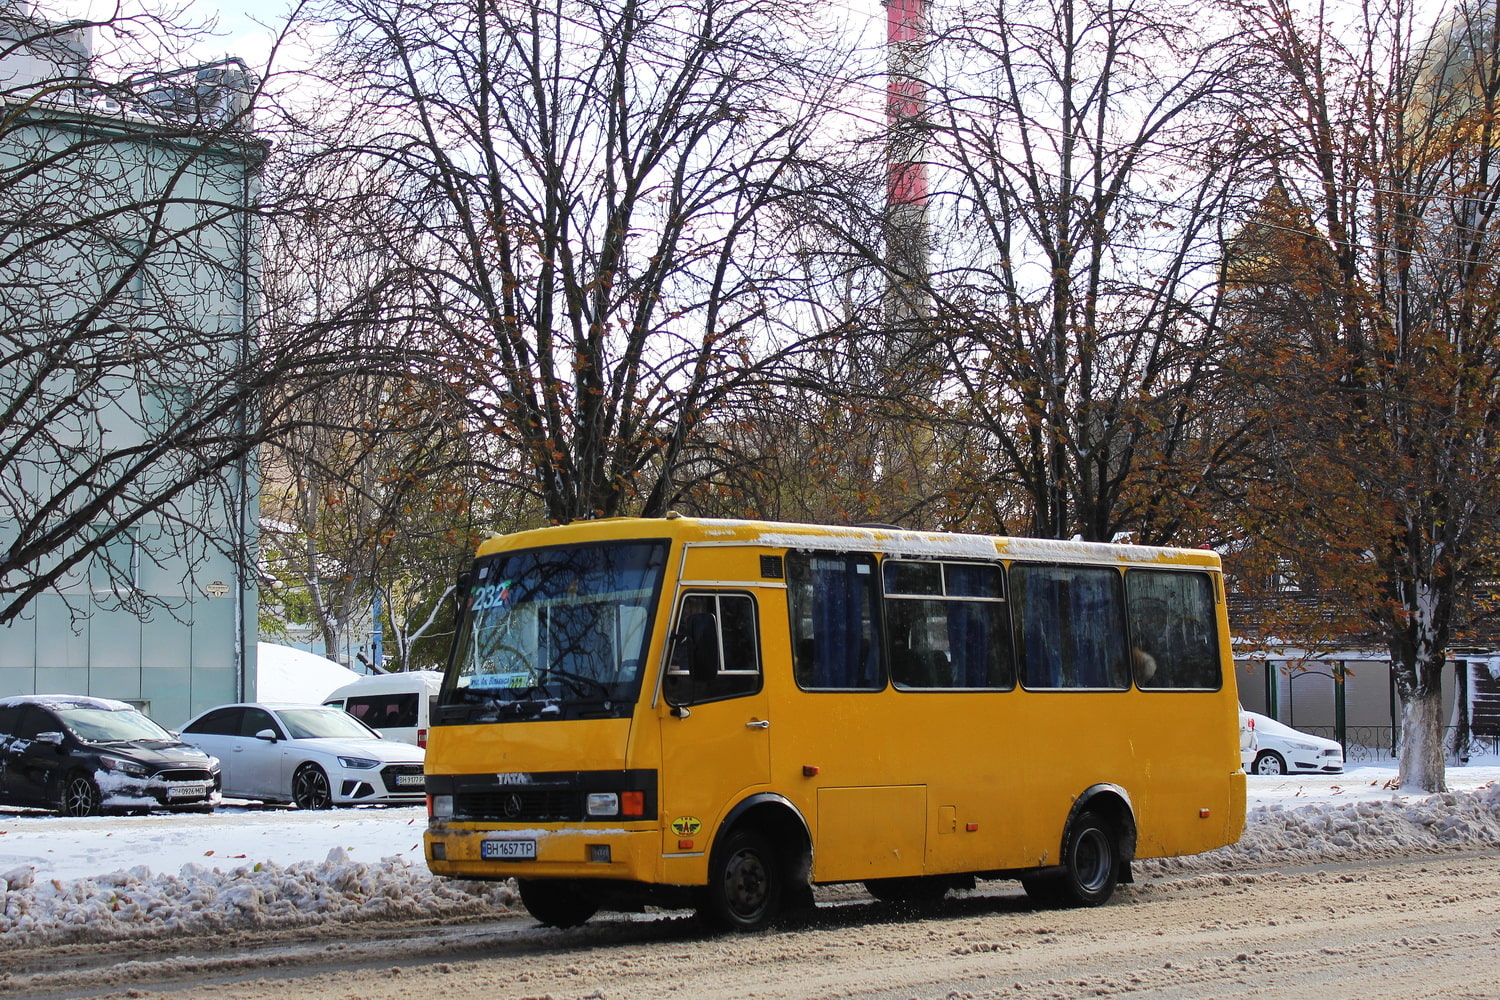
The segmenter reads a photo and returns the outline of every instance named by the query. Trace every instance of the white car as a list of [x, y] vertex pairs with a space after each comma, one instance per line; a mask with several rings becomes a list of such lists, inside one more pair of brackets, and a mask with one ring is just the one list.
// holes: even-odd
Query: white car
[[1278, 775], [1295, 772], [1341, 773], [1345, 767], [1342, 746], [1336, 741], [1301, 732], [1260, 713], [1242, 712], [1242, 735], [1247, 724], [1254, 735], [1253, 757], [1249, 751], [1243, 751], [1247, 758], [1245, 766], [1247, 773], [1259, 775]]
[[1239, 711], [1240, 739], [1240, 748], [1243, 770], [1249, 774], [1252, 770], [1258, 748], [1258, 743], [1255, 731], [1255, 721], [1251, 714], [1241, 707]]
[[182, 726], [181, 739], [221, 760], [223, 797], [293, 803], [302, 808], [317, 809], [373, 803], [402, 804], [425, 802], [424, 750], [412, 744], [383, 740], [379, 734], [341, 710], [320, 705], [245, 703], [217, 707], [201, 714]]

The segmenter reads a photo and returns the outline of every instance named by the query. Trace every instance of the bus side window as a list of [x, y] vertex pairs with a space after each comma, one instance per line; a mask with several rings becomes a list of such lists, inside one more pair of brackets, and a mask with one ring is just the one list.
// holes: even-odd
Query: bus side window
[[1136, 685], [1144, 689], [1181, 689], [1218, 690], [1222, 682], [1217, 650], [1216, 619], [1210, 578], [1203, 573], [1131, 570], [1126, 575], [1127, 598], [1132, 637], [1132, 655]]
[[758, 692], [762, 684], [754, 598], [747, 594], [695, 593], [685, 594], [679, 606], [676, 629], [665, 685], [665, 696], [670, 704], [692, 704], [742, 696]]
[[914, 561], [889, 558], [882, 563], [884, 595], [883, 615], [887, 629], [892, 681], [898, 689], [1008, 689], [1014, 686], [1009, 618], [1004, 598], [1003, 571], [998, 564]]
[[795, 679], [801, 688], [817, 690], [881, 690], [886, 684], [878, 615], [879, 581], [873, 556], [862, 553], [806, 552], [791, 551], [785, 560]]
[[1108, 568], [1013, 563], [1010, 571], [1014, 618], [1016, 655], [1023, 685], [1034, 689], [1126, 689], [1130, 685], [1120, 573]]

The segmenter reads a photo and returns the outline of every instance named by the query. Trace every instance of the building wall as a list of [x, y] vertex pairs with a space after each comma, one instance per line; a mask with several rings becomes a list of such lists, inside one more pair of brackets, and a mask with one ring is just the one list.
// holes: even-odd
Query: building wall
[[[1298, 729], [1333, 738], [1336, 722], [1338, 684], [1333, 675], [1333, 665], [1340, 664], [1346, 671], [1343, 687], [1347, 743], [1364, 745], [1373, 753], [1384, 751], [1387, 757], [1400, 727], [1400, 703], [1393, 684], [1388, 661], [1355, 652], [1322, 660], [1304, 660], [1294, 655], [1285, 659], [1237, 659], [1236, 667], [1241, 705], [1247, 710], [1268, 715]], [[1443, 672], [1444, 717], [1457, 722], [1455, 672], [1464, 661], [1450, 661]]]
[[[143, 345], [138, 363], [116, 365], [75, 391], [80, 404], [48, 430], [47, 441], [0, 468], [12, 488], [0, 497], [0, 547], [15, 538], [30, 496], [44, 495], [92, 458], [66, 458], [121, 452], [159, 433], [176, 406], [192, 406], [197, 392], [236, 362], [253, 335], [255, 246], [249, 215], [236, 210], [254, 199], [258, 160], [247, 144], [184, 141], [181, 126], [169, 137], [151, 116], [75, 101], [68, 105], [0, 106], [7, 117], [0, 133], [0, 169], [35, 162], [54, 152], [57, 165], [8, 183], [1, 211], [47, 200], [49, 215], [38, 223], [72, 233], [27, 256], [12, 255], [13, 274], [0, 274], [8, 296], [0, 338], [48, 344], [55, 330], [88, 330], [78, 318], [101, 302], [109, 303], [97, 324], [132, 330]], [[88, 694], [134, 702], [164, 726], [175, 727], [203, 708], [255, 695], [256, 586], [248, 561], [231, 559], [225, 552], [249, 553], [254, 543], [258, 492], [254, 466], [247, 460], [133, 529], [132, 539], [86, 556], [53, 591], [32, 602], [21, 619], [0, 628], [0, 696], [24, 693]], [[0, 63], [0, 97], [17, 94], [16, 81], [47, 76], [37, 53], [16, 52]], [[172, 482], [169, 457], [138, 482], [136, 494], [89, 528], [118, 526], [130, 504], [151, 499], [156, 482]], [[0, 372], [0, 402], [30, 374], [17, 367]], [[147, 263], [123, 294], [109, 296], [133, 260]], [[26, 221], [4, 230], [5, 250], [23, 245]], [[62, 565], [76, 551], [58, 550], [50, 566]], [[69, 386], [54, 385], [51, 398], [68, 397]]]

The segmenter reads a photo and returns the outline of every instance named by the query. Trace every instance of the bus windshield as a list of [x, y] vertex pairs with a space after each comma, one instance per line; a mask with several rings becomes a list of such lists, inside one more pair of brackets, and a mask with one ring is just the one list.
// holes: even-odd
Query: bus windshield
[[665, 541], [636, 541], [501, 552], [476, 563], [458, 647], [444, 686], [443, 705], [465, 705], [468, 721], [503, 721], [566, 717], [628, 715], [639, 693], [653, 610], [660, 595], [668, 547]]

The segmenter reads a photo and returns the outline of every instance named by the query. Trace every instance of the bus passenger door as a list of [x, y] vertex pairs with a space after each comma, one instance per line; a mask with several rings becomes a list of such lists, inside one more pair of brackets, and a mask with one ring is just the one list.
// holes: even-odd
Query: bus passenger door
[[718, 821], [735, 802], [769, 781], [771, 724], [762, 674], [756, 599], [749, 592], [694, 590], [679, 595], [663, 695], [668, 707], [660, 715], [662, 755], [661, 781], [665, 855], [693, 855], [708, 851]]

